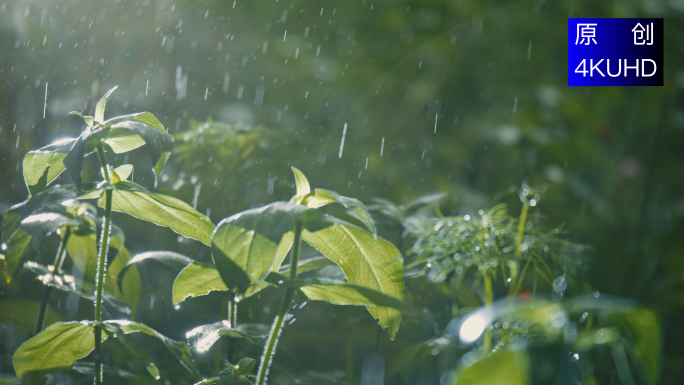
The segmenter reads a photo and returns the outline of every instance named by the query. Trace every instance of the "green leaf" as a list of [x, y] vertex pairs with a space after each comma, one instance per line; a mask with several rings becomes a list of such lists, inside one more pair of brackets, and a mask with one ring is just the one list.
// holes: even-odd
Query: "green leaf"
[[[371, 234], [352, 226], [336, 224], [321, 228], [314, 228], [310, 225], [305, 227], [302, 235], [302, 239], [341, 267], [350, 283], [374, 289], [401, 300], [404, 298], [403, 263], [400, 252], [389, 242], [381, 238], [375, 239]], [[387, 328], [391, 339], [395, 338], [401, 319], [401, 314], [398, 310], [384, 307], [367, 307], [372, 315], [379, 320], [380, 325]]]
[[92, 116], [87, 116], [82, 114], [82, 113], [76, 111], [72, 111], [68, 114], [81, 117], [89, 128], [92, 128], [94, 124], [95, 120], [96, 119]]
[[53, 212], [40, 213], [53, 206], [74, 198], [76, 193], [73, 189], [60, 186], [54, 186], [38, 194], [28, 200], [13, 206], [5, 213], [3, 228], [3, 241], [2, 246], [3, 262], [6, 280], [10, 282], [20, 269], [30, 253], [38, 250], [42, 237], [55, 231], [61, 226], [68, 224], [77, 224], [72, 219], [61, 214]]
[[100, 99], [96, 105], [95, 110], [94, 118], [97, 123], [103, 123], [104, 121], [104, 115], [107, 98], [119, 87], [117, 86], [113, 87], [113, 88], [106, 92], [104, 96]]
[[9, 241], [2, 244], [3, 248], [4, 262], [4, 273], [7, 281], [9, 284], [14, 276], [15, 276], [22, 266], [26, 257], [27, 253], [31, 251], [32, 237], [31, 235], [22, 230], [18, 230]]
[[234, 367], [230, 362], [226, 362], [226, 367], [219, 375], [220, 383], [224, 385], [253, 385], [255, 377], [250, 374], [255, 366], [256, 360], [249, 358], [243, 358]]
[[[112, 207], [112, 211], [124, 212], [143, 220], [148, 221], [163, 227], [167, 227], [179, 234], [189, 238], [196, 239], [208, 245], [211, 241], [211, 234], [214, 229], [213, 223], [205, 216], [195, 210], [191, 206], [180, 200], [169, 196], [149, 192], [141, 186], [131, 182], [121, 181], [114, 186]], [[97, 202], [100, 207], [105, 206], [104, 197]]]
[[660, 373], [660, 367], [662, 360], [662, 331], [658, 317], [656, 313], [648, 309], [642, 308], [637, 308], [624, 316], [625, 320], [630, 329], [636, 343], [634, 354], [641, 362], [645, 368], [648, 379], [650, 384], [657, 384]]
[[526, 351], [522, 350], [518, 351], [500, 351], [490, 354], [469, 366], [463, 365], [456, 375], [451, 377], [450, 385], [514, 385], [528, 385], [531, 379], [530, 370], [530, 361]]
[[333, 191], [324, 189], [315, 189], [302, 199], [302, 203], [308, 207], [313, 209], [322, 207], [331, 204], [340, 204], [351, 213], [354, 218], [359, 220], [372, 233], [377, 237], [377, 230], [371, 216], [363, 203], [356, 199], [343, 196]]
[[38, 150], [31, 151], [26, 154], [22, 162], [23, 172], [25, 183], [29, 191], [29, 195], [32, 196], [44, 191], [48, 185], [58, 177], [66, 168], [64, 160], [74, 143], [78, 139], [70, 138], [55, 142]]
[[126, 265], [121, 270], [118, 276], [117, 282], [120, 289], [121, 289], [126, 277], [126, 272], [137, 264], [143, 261], [154, 260], [176, 269], [181, 270], [195, 261], [181, 254], [169, 251], [154, 251], [152, 252], [147, 252], [139, 254], [127, 261]]
[[247, 375], [251, 373], [257, 361], [251, 358], [243, 358], [233, 367], [237, 370], [240, 375]]
[[277, 260], [277, 250], [283, 236], [300, 214], [308, 210], [305, 206], [281, 202], [276, 202], [260, 208], [245, 211], [225, 219], [217, 226], [212, 238], [212, 255], [215, 263], [224, 281], [229, 288], [237, 288], [240, 294], [244, 293], [250, 283], [261, 283], [275, 267]]
[[[244, 295], [245, 298], [252, 296], [268, 286], [274, 285], [278, 286], [280, 281], [285, 282], [289, 281], [287, 272], [288, 273], [291, 267], [287, 264], [278, 272], [272, 271], [264, 282], [258, 284], [250, 285]], [[324, 256], [319, 258], [314, 258], [298, 262], [298, 274], [304, 273], [324, 267], [329, 266], [338, 266], [332, 261]], [[291, 231], [287, 234], [293, 234]]]
[[252, 336], [239, 328], [232, 328], [229, 322], [225, 320], [214, 323], [199, 326], [192, 329], [186, 333], [186, 337], [191, 348], [198, 353], [204, 353], [210, 349], [221, 336], [244, 339], [249, 342], [256, 342], [257, 338]]
[[[97, 228], [93, 227], [86, 230], [82, 229], [72, 232], [67, 243], [67, 251], [72, 260], [77, 268], [84, 273], [84, 278], [92, 282], [95, 279], [98, 255], [99, 245], [97, 241], [98, 237]], [[117, 226], [111, 225], [110, 240], [107, 259], [114, 261], [120, 252], [124, 247], [124, 232]], [[95, 222], [100, 229], [102, 225], [101, 218], [97, 218]]]
[[63, 163], [72, 179], [78, 192], [80, 192], [81, 188], [82, 171], [84, 162], [84, 158], [86, 155], [85, 146], [86, 148], [86, 141], [90, 134], [90, 130], [86, 129], [73, 143], [67, 154], [63, 160]]
[[[87, 282], [70, 275], [60, 273], [56, 274], [52, 274], [51, 269], [43, 265], [30, 261], [25, 264], [26, 268], [36, 275], [38, 280], [45, 285], [55, 288], [62, 291], [74, 293], [86, 299], [93, 301], [95, 300], [95, 285], [91, 282]], [[103, 296], [103, 303], [107, 311], [117, 316], [127, 317], [132, 314], [131, 309], [114, 295], [106, 291]]]
[[[150, 112], [144, 112], [135, 114], [118, 117], [109, 120], [104, 124], [112, 129], [108, 135], [118, 139], [118, 150], [124, 152], [129, 151], [136, 147], [138, 143], [133, 138], [121, 139], [127, 137], [117, 130], [125, 129], [144, 140], [153, 165], [153, 170], [158, 178], [173, 148], [174, 142], [173, 136], [167, 133], [162, 124]], [[126, 144], [134, 148], [127, 149]], [[105, 138], [106, 143], [112, 146]], [[112, 147], [115, 152], [120, 153], [116, 150]]]
[[146, 364], [146, 368], [149, 373], [155, 380], [159, 380], [161, 376], [158, 368], [153, 362], [150, 362]]
[[299, 204], [304, 197], [305, 196], [310, 193], [310, 186], [308, 181], [304, 174], [298, 169], [292, 166], [291, 168], [294, 174], [296, 185], [296, 194], [294, 198], [293, 196], [293, 201]]
[[121, 127], [119, 128], [111, 128], [108, 133], [106, 138], [102, 141], [109, 147], [108, 149], [117, 154], [126, 153], [143, 146], [145, 142], [143, 138], [126, 128]]
[[394, 297], [364, 286], [354, 285], [347, 282], [327, 279], [305, 279], [290, 283], [299, 288], [308, 299], [325, 301], [337, 305], [364, 305], [370, 307], [386, 307], [400, 310], [409, 313], [417, 314], [417, 311], [402, 301]]
[[205, 295], [213, 291], [229, 291], [215, 265], [197, 262], [193, 262], [185, 267], [178, 275], [175, 280], [173, 286], [173, 291], [172, 300], [175, 305], [189, 298]]
[[2, 239], [5, 243], [14, 233], [19, 228], [22, 221], [32, 215], [53, 205], [75, 198], [77, 194], [73, 188], [65, 187], [57, 185], [39, 193], [26, 201], [12, 206], [6, 213], [4, 217]]
[[[317, 257], [305, 260], [298, 263], [298, 269], [297, 267], [298, 274], [301, 274], [324, 267], [329, 266], [337, 266], [334, 262], [326, 257]], [[279, 272], [285, 275], [290, 269], [290, 265], [284, 265]]]
[[114, 171], [118, 176], [121, 180], [126, 180], [132, 174], [133, 170], [133, 165], [129, 164], [125, 164], [115, 168]]
[[112, 320], [103, 322], [106, 326], [110, 327], [113, 332], [122, 332], [126, 334], [140, 332], [153, 337], [159, 339], [164, 345], [180, 362], [188, 371], [198, 376], [200, 375], [198, 370], [193, 360], [188, 346], [184, 343], [170, 339], [146, 325], [126, 320]]
[[[17, 298], [6, 298], [0, 300], [0, 324], [14, 329], [17, 331], [23, 331], [32, 335], [35, 331], [38, 314], [41, 306], [40, 302]], [[45, 317], [45, 325], [49, 325], [62, 319], [60, 315], [48, 306]]]
[[107, 268], [104, 288], [105, 292], [112, 294], [118, 299], [129, 305], [132, 311], [132, 315], [134, 318], [137, 307], [140, 300], [141, 286], [141, 281], [137, 266], [129, 267], [129, 273], [120, 281], [116, 280], [120, 275], [122, 270], [132, 258], [126, 248], [121, 248], [113, 261]]
[[[35, 371], [48, 372], [63, 370], [69, 368], [78, 360], [88, 355], [94, 348], [95, 341], [94, 336], [94, 324], [87, 321], [80, 322], [55, 323], [21, 345], [14, 354], [13, 361], [14, 368], [18, 377], [22, 378], [26, 373]], [[102, 341], [107, 340], [107, 334], [102, 332]]]

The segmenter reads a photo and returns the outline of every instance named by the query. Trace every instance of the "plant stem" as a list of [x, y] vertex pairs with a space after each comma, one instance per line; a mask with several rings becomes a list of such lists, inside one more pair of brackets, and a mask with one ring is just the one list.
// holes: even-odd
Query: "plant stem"
[[[266, 380], [279, 335], [282, 329], [282, 325], [295, 292], [295, 288], [288, 286], [270, 334], [265, 347], [264, 353], [261, 360], [257, 378], [257, 385], [264, 385]], [[297, 270], [300, 253], [301, 240], [301, 236], [303, 229], [303, 224], [297, 220], [295, 230], [293, 251], [290, 264], [291, 268], [290, 280], [295, 282], [297, 275]]]
[[[232, 329], [237, 328], [237, 304], [234, 290], [229, 293], [228, 308], [228, 320]], [[230, 337], [227, 341], [227, 358], [229, 362], [233, 363], [234, 347], [234, 339]]]
[[[63, 261], [66, 254], [66, 246], [70, 236], [71, 232], [70, 227], [66, 227], [65, 234], [60, 244], [56, 257], [53, 268], [51, 272], [53, 276], [58, 273], [61, 267]], [[49, 301], [53, 287], [47, 286], [45, 290], [38, 317], [35, 334], [41, 332], [44, 326], [45, 317], [47, 310]]]
[[511, 279], [509, 287], [509, 295], [514, 294], [516, 288], [517, 274], [518, 265], [520, 264], [520, 258], [522, 255], [522, 243], [524, 235], [526, 220], [529, 206], [527, 204], [523, 203], [518, 225], [515, 252], [515, 262], [516, 264], [515, 271], [513, 271], [511, 275]]
[[[492, 280], [488, 272], [485, 272], [484, 277], [485, 304], [486, 307], [490, 307], [493, 301]], [[485, 354], [489, 353], [491, 350], [491, 331], [487, 330], [484, 336], [484, 343], [483, 350]]]
[[[102, 330], [101, 326], [102, 318], [102, 310], [104, 286], [105, 274], [107, 259], [107, 253], [109, 244], [111, 220], [112, 208], [112, 196], [113, 190], [109, 189], [105, 191], [105, 211], [104, 222], [97, 264], [96, 288], [95, 311], [94, 317], [96, 324], [94, 329], [95, 345], [94, 385], [100, 385], [102, 381], [102, 351], [101, 346], [102, 342], [101, 338]], [[107, 162], [103, 146], [100, 143], [97, 147], [98, 155], [105, 179], [109, 184], [111, 181], [109, 171], [109, 166]]]

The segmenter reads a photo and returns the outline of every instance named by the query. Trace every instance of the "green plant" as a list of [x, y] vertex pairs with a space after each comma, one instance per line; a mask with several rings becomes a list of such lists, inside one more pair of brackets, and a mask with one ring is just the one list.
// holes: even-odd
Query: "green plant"
[[[175, 279], [173, 291], [173, 303], [179, 303], [188, 298], [207, 294], [212, 291], [229, 291], [240, 297], [249, 297], [269, 286], [281, 288], [284, 292], [280, 307], [267, 339], [256, 380], [259, 385], [265, 384], [278, 339], [294, 295], [298, 293], [310, 300], [319, 300], [339, 305], [365, 305], [382, 327], [387, 328], [391, 338], [395, 338], [402, 316], [401, 311], [412, 312], [412, 308], [404, 303], [403, 260], [398, 250], [389, 242], [377, 236], [374, 223], [364, 205], [358, 200], [342, 196], [330, 190], [319, 189], [311, 190], [308, 181], [300, 171], [293, 167], [297, 189], [296, 195], [288, 202], [276, 202], [262, 207], [241, 212], [223, 220], [216, 228], [212, 236], [212, 255], [214, 264], [194, 262], [186, 266]], [[249, 334], [236, 325], [234, 318], [227, 322], [201, 326], [188, 333], [194, 340], [203, 340], [202, 349], [206, 350], [222, 335], [249, 339]], [[342, 281], [314, 275], [302, 279], [299, 275], [336, 263], [344, 272], [348, 281]], [[319, 251], [324, 257], [300, 261], [302, 240]], [[282, 265], [289, 252], [290, 266]]]
[[[464, 302], [463, 283], [467, 282], [476, 290], [481, 288], [484, 298], [478, 306], [452, 309], [454, 317], [446, 327], [446, 333], [425, 343], [439, 351], [450, 352], [447, 357], [461, 357], [455, 366], [452, 361], [442, 362], [447, 369], [442, 376], [442, 384], [490, 384], [522, 385], [530, 383], [585, 384], [606, 383], [611, 376], [619, 378], [620, 383], [657, 384], [661, 356], [661, 333], [658, 317], [652, 311], [627, 300], [609, 297], [592, 291], [582, 276], [580, 253], [588, 248], [564, 239], [562, 228], [548, 229], [533, 225], [528, 219], [528, 210], [537, 205], [544, 190], [523, 184], [517, 192], [523, 205], [520, 218], [512, 218], [503, 204], [488, 210], [479, 210], [478, 215], [444, 216], [437, 210], [437, 218], [418, 218], [408, 227], [405, 236], [416, 237], [410, 252], [414, 258], [407, 268], [419, 269], [416, 275], [426, 277], [454, 299], [454, 305]], [[499, 279], [503, 280], [499, 293], [506, 293], [496, 301], [493, 283]], [[538, 289], [541, 283], [552, 293], [551, 300]], [[545, 371], [531, 369], [534, 367], [554, 368]], [[575, 292], [574, 296], [566, 299], [568, 291]], [[531, 290], [519, 296], [523, 288]]]
[[[498, 335], [499, 342], [491, 352], [482, 355], [480, 348], [465, 353], [456, 365], [444, 375], [445, 383], [453, 385], [481, 384], [486, 383], [512, 385], [525, 385], [533, 382], [564, 384], [589, 384], [606, 383], [617, 380], [622, 384], [657, 384], [660, 371], [662, 334], [659, 320], [655, 313], [628, 300], [590, 294], [572, 297], [561, 303], [543, 299], [500, 301], [452, 321], [446, 329], [444, 337], [454, 342], [468, 345], [480, 338], [486, 329]], [[546, 371], [532, 370], [539, 367], [548, 367]]]
[[[213, 223], [181, 200], [150, 192], [140, 185], [128, 180], [134, 167], [126, 164], [112, 169], [106, 153], [122, 154], [143, 146], [150, 157], [155, 177], [159, 176], [175, 142], [157, 119], [148, 111], [104, 120], [105, 103], [116, 87], [105, 94], [96, 105], [94, 117], [72, 112], [84, 119], [87, 128], [76, 138], [63, 140], [27, 154], [23, 160], [24, 176], [30, 195], [29, 200], [12, 208], [5, 217], [3, 231], [3, 245], [5, 273], [9, 281], [32, 252], [44, 236], [54, 232], [60, 235], [61, 243], [53, 266], [44, 267], [32, 261], [25, 262], [27, 267], [40, 275], [41, 281], [51, 287], [75, 292], [94, 301], [94, 319], [77, 322], [57, 322], [41, 331], [51, 289], [46, 290], [37, 325], [38, 334], [20, 346], [12, 357], [15, 370], [20, 379], [33, 372], [44, 373], [72, 367], [77, 361], [94, 351], [94, 384], [102, 383], [102, 342], [110, 337], [117, 339], [137, 357], [127, 335], [138, 332], [159, 339], [189, 372], [199, 375], [187, 344], [169, 339], [146, 325], [126, 320], [103, 320], [103, 304], [110, 303], [117, 305], [117, 297], [135, 308], [140, 287], [137, 271], [116, 284], [118, 273], [131, 258], [123, 246], [123, 232], [112, 224], [112, 211], [119, 211], [173, 230], [182, 235], [209, 244]], [[96, 152], [104, 180], [96, 184], [83, 183], [81, 179], [85, 156]], [[61, 273], [60, 268], [66, 254], [94, 280], [94, 286]], [[49, 186], [66, 170], [73, 182], [72, 186]], [[101, 220], [96, 217], [96, 209], [81, 200], [96, 199], [105, 212]], [[154, 377], [159, 379], [159, 371], [154, 363], [146, 362], [147, 371]], [[110, 253], [116, 257], [107, 269], [107, 260]], [[94, 247], [99, 242], [99, 251]], [[97, 238], [97, 230], [102, 234]]]

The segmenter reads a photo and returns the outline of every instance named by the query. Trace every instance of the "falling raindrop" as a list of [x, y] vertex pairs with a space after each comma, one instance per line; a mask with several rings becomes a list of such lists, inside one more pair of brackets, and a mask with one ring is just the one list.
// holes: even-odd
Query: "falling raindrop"
[[263, 104], [264, 97], [265, 91], [265, 86], [263, 85], [257, 85], [255, 94], [254, 105], [257, 107], [261, 107]]
[[529, 41], [527, 55], [527, 60], [530, 60], [531, 54], [532, 45], [532, 41]]
[[517, 113], [518, 98], [517, 95], [514, 99], [513, 114]]
[[195, 210], [197, 209], [197, 205], [198, 199], [200, 192], [202, 183], [200, 181], [195, 187], [194, 191], [194, 195], [192, 201], [192, 205]]
[[45, 119], [46, 115], [47, 100], [48, 90], [48, 82], [46, 82], [45, 92], [44, 103], [43, 119]]
[[228, 72], [227, 71], [224, 75], [223, 80], [223, 92], [226, 93], [228, 92], [229, 88], [230, 77], [230, 73]]
[[380, 154], [381, 158], [383, 155], [385, 141], [385, 139], [383, 136], [382, 138]]
[[274, 185], [277, 176], [272, 176], [274, 177], [269, 177], [267, 191], [267, 195], [273, 195]]
[[343, 153], [343, 149], [346, 135], [347, 127], [347, 123], [345, 122], [344, 124], [342, 137], [339, 151], [338, 158], [341, 158]]

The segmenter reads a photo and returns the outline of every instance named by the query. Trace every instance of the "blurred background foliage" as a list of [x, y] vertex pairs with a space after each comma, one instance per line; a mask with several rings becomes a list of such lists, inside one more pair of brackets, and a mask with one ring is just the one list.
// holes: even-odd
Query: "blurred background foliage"
[[[217, 223], [229, 214], [291, 196], [295, 188], [289, 165], [302, 169], [313, 183], [368, 202], [380, 198], [395, 204], [376, 207], [380, 233], [406, 252], [412, 245], [402, 235], [412, 199], [441, 192], [440, 210], [447, 215], [473, 215], [503, 202], [516, 214], [522, 205], [516, 194], [499, 194], [523, 183], [549, 186], [543, 201], [528, 212], [530, 226], [565, 227], [567, 240], [592, 247], [583, 251], [587, 281], [596, 292], [631, 298], [658, 311], [664, 335], [661, 383], [676, 384], [684, 375], [684, 241], [684, 4], [680, 0], [566, 1], [365, 0], [317, 2], [307, 0], [229, 1], [120, 0], [116, 2], [94, 1], [9, 0], [0, 3], [0, 212], [28, 197], [21, 173], [22, 155], [59, 139], [76, 136], [83, 127], [79, 118], [66, 115], [71, 109], [91, 114], [98, 96], [116, 84], [120, 87], [108, 104], [108, 116], [151, 110], [176, 138], [176, 147], [157, 189], [191, 203]], [[378, 336], [364, 309], [345, 309], [310, 303], [293, 314], [310, 313], [285, 329], [272, 378], [296, 376], [305, 383], [340, 383], [350, 369], [357, 381], [366, 359], [379, 352], [386, 358], [388, 383], [439, 383], [443, 366], [456, 363], [439, 349], [419, 347], [425, 359], [404, 366], [400, 352], [443, 332], [454, 304], [466, 307], [469, 300], [450, 297], [435, 282], [407, 277], [407, 301], [438, 319], [441, 330], [406, 320], [395, 343]], [[633, 88], [571, 88], [567, 86], [567, 17], [665, 17], [665, 86]], [[139, 270], [146, 281], [136, 318], [179, 340], [192, 326], [218, 321], [226, 311], [215, 306], [219, 293], [174, 308], [171, 304], [171, 285], [175, 272], [153, 265]], [[0, 282], [0, 372], [11, 373], [11, 354], [33, 329], [21, 330], [23, 314], [12, 311], [20, 300], [40, 301], [42, 290], [25, 271], [10, 285]], [[161, 228], [150, 229], [140, 222], [115, 213], [114, 220], [125, 232], [131, 255], [152, 249], [173, 250], [208, 262], [209, 248]], [[53, 296], [54, 319], [87, 319], [91, 303], [62, 294]], [[240, 318], [269, 323], [277, 306], [257, 298], [243, 302]], [[124, 161], [138, 165], [134, 180], [152, 189], [155, 181], [145, 154], [134, 153]], [[220, 367], [221, 343], [200, 359], [204, 369]], [[83, 180], [94, 180], [98, 162], [88, 159]], [[55, 240], [43, 247], [45, 260], [54, 257]], [[259, 357], [259, 347], [240, 346], [244, 354]], [[163, 374], [177, 369], [160, 367]]]

